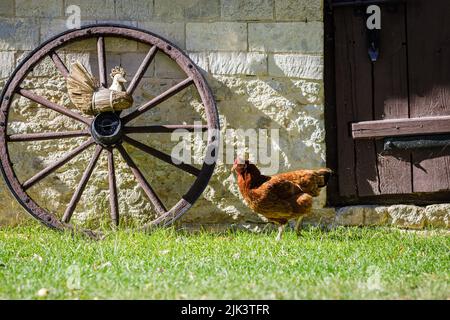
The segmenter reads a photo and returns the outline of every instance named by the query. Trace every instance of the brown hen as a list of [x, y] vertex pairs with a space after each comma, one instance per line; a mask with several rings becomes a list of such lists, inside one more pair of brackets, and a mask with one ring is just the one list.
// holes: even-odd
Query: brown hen
[[239, 189], [246, 202], [251, 209], [257, 213], [262, 215], [270, 221], [279, 225], [278, 230], [277, 240], [280, 240], [284, 229], [289, 220], [298, 218], [295, 229], [298, 235], [300, 234], [300, 228], [303, 217], [307, 216], [311, 212], [312, 204], [312, 198], [319, 195], [321, 188], [325, 187], [331, 174], [331, 170], [327, 168], [312, 170], [300, 170], [269, 176], [262, 175], [259, 169], [247, 160], [243, 161], [236, 159], [232, 169], [236, 172]]

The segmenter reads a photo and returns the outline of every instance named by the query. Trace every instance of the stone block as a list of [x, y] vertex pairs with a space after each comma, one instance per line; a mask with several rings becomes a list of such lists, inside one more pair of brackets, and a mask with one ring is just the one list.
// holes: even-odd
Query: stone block
[[188, 52], [188, 55], [197, 67], [199, 67], [203, 72], [207, 72], [209, 71], [208, 60], [208, 53], [202, 52]]
[[[142, 62], [146, 55], [145, 53], [137, 52], [133, 52], [129, 53], [122, 53], [120, 56], [120, 63], [125, 70], [127, 74], [127, 79], [131, 80], [134, 75], [140, 66]], [[152, 77], [154, 74], [154, 67], [155, 65], [154, 60], [149, 66], [147, 70], [144, 75], [144, 77]]]
[[[68, 30], [66, 23], [66, 19], [41, 19], [40, 37], [40, 41], [42, 42], [47, 40], [59, 34]], [[81, 26], [83, 26], [91, 24], [95, 24], [96, 20], [82, 20], [81, 22]]]
[[365, 207], [359, 206], [353, 206], [349, 207], [344, 207], [337, 209], [336, 213], [335, 222], [336, 225], [345, 226], [360, 226], [364, 225], [364, 217]]
[[[45, 57], [39, 64], [34, 67], [33, 72], [33, 76], [44, 77], [51, 77], [55, 76], [60, 75], [60, 74], [50, 57]], [[59, 55], [64, 62], [64, 58], [65, 60], [64, 54], [60, 53]], [[30, 54], [29, 53], [28, 51], [26, 55]]]
[[12, 73], [14, 68], [15, 62], [15, 56], [14, 52], [10, 51], [6, 52], [0, 52], [0, 78], [5, 78], [9, 77]]
[[303, 105], [303, 110], [309, 115], [314, 118], [321, 119], [324, 113], [323, 102], [323, 83], [307, 80], [300, 79], [300, 80], [292, 80], [293, 86], [297, 89], [293, 93], [292, 98], [296, 100]]
[[166, 55], [162, 53], [158, 53], [155, 58], [155, 77], [162, 79], [183, 79], [187, 77], [183, 70], [177, 65], [175, 61], [174, 61]]
[[307, 23], [301, 22], [281, 22], [279, 23], [249, 23], [248, 28], [249, 51], [280, 52], [318, 53], [323, 53], [323, 23], [319, 22], [311, 22]]
[[113, 52], [120, 53], [124, 52], [137, 51], [138, 49], [138, 43], [135, 41], [122, 38], [106, 38], [105, 40], [105, 44], [106, 52]]
[[429, 226], [433, 227], [450, 228], [450, 204], [437, 204], [433, 205], [430, 205], [425, 208], [425, 214], [427, 222], [426, 222]]
[[16, 0], [15, 12], [16, 16], [25, 17], [60, 17], [64, 16], [63, 11], [63, 0], [38, 0], [40, 1], [32, 0]]
[[24, 19], [19, 18], [11, 19], [4, 18], [0, 18], [0, 50], [29, 50], [33, 49], [38, 46], [39, 42], [39, 26], [37, 20], [24, 18]]
[[273, 20], [273, 0], [254, 0], [250, 1], [246, 0], [223, 0], [221, 6], [222, 18], [226, 20]]
[[40, 35], [40, 39], [41, 41], [45, 41], [62, 32], [67, 31], [66, 20], [64, 19], [42, 19], [41, 22]]
[[362, 205], [360, 206], [351, 206], [339, 208], [337, 211], [335, 223], [336, 225], [349, 226], [364, 226], [383, 225], [387, 223], [389, 219], [388, 214], [387, 207], [378, 207], [374, 205]]
[[[311, 214], [305, 217], [302, 223], [305, 224], [316, 226], [325, 225], [331, 225], [335, 222], [336, 212], [334, 208], [315, 208], [317, 209], [312, 209]], [[295, 223], [293, 223], [294, 227]]]
[[388, 207], [388, 211], [390, 218], [391, 224], [402, 228], [415, 229], [422, 229], [425, 225], [426, 217], [424, 208], [412, 205], [395, 205]]
[[[138, 22], [138, 27], [151, 32], [155, 34], [164, 38], [173, 43], [177, 46], [183, 49], [185, 48], [185, 24], [181, 22], [174, 22], [170, 23], [160, 22], [147, 21], [145, 22]], [[140, 50], [147, 46], [139, 44]]]
[[98, 0], [94, 1], [90, 0], [69, 0], [71, 1], [66, 1], [66, 5], [76, 5], [80, 7], [81, 11], [81, 20], [92, 19], [111, 19], [115, 17], [115, 9], [114, 0]]
[[380, 207], [375, 206], [370, 208], [370, 209], [365, 211], [364, 221], [364, 225], [371, 226], [383, 225], [387, 224], [389, 220], [389, 216], [387, 207], [380, 206]]
[[249, 75], [262, 75], [267, 74], [267, 55], [259, 53], [235, 52], [213, 52], [209, 54], [209, 69], [212, 74]]
[[295, 0], [275, 0], [276, 21], [287, 21], [291, 20], [296, 21], [323, 21], [323, 0], [301, 0], [303, 1]]
[[134, 1], [126, 0], [115, 0], [116, 10], [116, 16], [118, 19], [133, 20], [148, 20], [152, 17], [153, 9], [153, 2], [148, 0], [132, 0]]
[[268, 67], [269, 75], [280, 77], [290, 77], [307, 79], [320, 80], [323, 78], [323, 56], [290, 54], [273, 54], [269, 56]]
[[14, 0], [4, 0], [0, 1], [0, 16], [13, 16], [14, 14]]
[[220, 9], [219, 0], [174, 0], [170, 1], [164, 0], [155, 0], [154, 5], [154, 16], [158, 19], [164, 21], [187, 20], [210, 19], [214, 19], [220, 17]]
[[216, 22], [214, 23], [188, 23], [186, 26], [186, 46], [188, 50], [195, 51], [209, 50], [218, 51], [247, 51], [247, 34], [246, 29], [247, 25], [245, 23], [223, 22]]

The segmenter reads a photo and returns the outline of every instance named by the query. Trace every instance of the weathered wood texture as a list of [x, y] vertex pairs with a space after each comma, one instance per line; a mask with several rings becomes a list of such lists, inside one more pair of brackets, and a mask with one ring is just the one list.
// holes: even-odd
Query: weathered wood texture
[[[410, 96], [410, 117], [438, 116], [450, 116], [450, 22], [449, 18], [450, 10], [450, 1], [446, 0], [424, 1], [424, 0], [412, 2], [408, 9], [407, 25], [408, 31], [409, 74]], [[415, 192], [431, 192], [450, 189], [450, 146], [439, 150], [422, 150], [412, 152], [413, 172], [413, 187]]]
[[363, 139], [399, 136], [432, 134], [441, 134], [450, 132], [450, 116], [434, 116], [432, 117], [408, 118], [383, 120], [367, 121], [357, 122], [352, 124], [352, 134], [354, 139]]
[[[358, 106], [371, 104], [371, 86], [370, 82], [371, 72], [369, 64], [364, 53], [365, 39], [364, 30], [360, 27], [363, 23], [362, 18], [356, 19], [353, 8], [346, 7], [335, 9], [335, 27], [336, 89], [337, 129], [338, 147], [338, 160], [339, 192], [341, 196], [351, 196], [357, 194], [356, 168], [357, 164], [355, 155], [356, 151], [355, 143], [350, 135], [349, 124], [358, 120], [358, 115], [364, 109], [358, 109]], [[358, 146], [359, 150], [363, 146]]]
[[[327, 148], [326, 157], [327, 166], [335, 172], [338, 172], [337, 159], [338, 154], [337, 150], [337, 141], [336, 100], [335, 73], [335, 61], [334, 30], [335, 28], [331, 3], [324, 1], [324, 31], [325, 35], [324, 48], [324, 81], [327, 86], [325, 92], [325, 106], [324, 113], [326, 126], [325, 139]], [[331, 205], [339, 200], [338, 187], [338, 179], [337, 175], [332, 175], [329, 180], [327, 188], [327, 204]]]
[[[406, 9], [404, 4], [399, 4], [395, 7], [383, 6], [382, 25], [383, 26], [380, 32], [380, 42], [381, 52], [380, 58], [377, 62], [373, 63], [374, 75], [373, 79], [374, 93], [374, 120], [378, 120], [400, 118], [408, 118], [408, 97], [406, 32], [405, 27], [405, 11]], [[378, 192], [382, 194], [403, 194], [412, 192], [410, 153], [407, 151], [393, 150], [389, 152], [383, 152], [383, 141], [376, 141], [377, 168], [379, 180]]]
[[414, 192], [434, 192], [450, 190], [450, 147], [439, 150], [392, 150], [388, 152], [383, 150], [383, 137], [408, 135], [450, 133], [450, 32], [450, 21], [447, 17], [450, 12], [450, 2], [442, 0], [432, 1], [418, 0], [394, 5], [380, 5], [382, 10], [382, 28], [380, 32], [380, 56], [376, 62], [371, 62], [368, 56], [364, 9], [359, 10], [352, 6], [334, 8], [334, 81], [335, 91], [337, 147], [336, 154], [340, 203], [354, 203], [356, 199], [379, 199], [381, 203], [389, 195], [411, 195], [411, 199], [415, 198]]

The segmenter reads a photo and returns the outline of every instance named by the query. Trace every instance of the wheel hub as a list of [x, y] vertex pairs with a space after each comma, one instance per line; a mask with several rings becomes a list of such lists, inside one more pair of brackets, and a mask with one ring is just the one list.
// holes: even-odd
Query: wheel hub
[[92, 136], [97, 143], [104, 146], [110, 146], [116, 144], [120, 142], [123, 134], [122, 129], [122, 124], [120, 118], [116, 113], [112, 112], [104, 112], [97, 115], [94, 119], [91, 126], [91, 132]]

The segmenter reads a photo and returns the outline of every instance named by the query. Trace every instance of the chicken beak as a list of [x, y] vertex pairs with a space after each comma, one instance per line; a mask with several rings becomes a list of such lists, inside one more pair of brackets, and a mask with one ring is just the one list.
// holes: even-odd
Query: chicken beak
[[241, 158], [237, 158], [234, 162], [233, 167], [232, 165], [231, 171], [235, 171], [237, 168], [238, 164], [242, 163], [243, 161], [242, 162]]
[[123, 83], [127, 83], [127, 81], [122, 75], [118, 80], [118, 81]]

